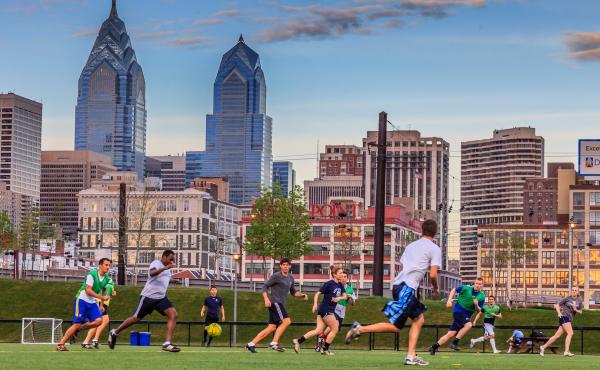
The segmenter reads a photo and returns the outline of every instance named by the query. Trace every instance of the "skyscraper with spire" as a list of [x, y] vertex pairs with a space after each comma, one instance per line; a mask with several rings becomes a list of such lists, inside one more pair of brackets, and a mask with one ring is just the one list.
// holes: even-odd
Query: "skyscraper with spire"
[[81, 73], [78, 84], [78, 96], [75, 121], [75, 150], [89, 150], [107, 155], [112, 158], [113, 165], [123, 171], [135, 171], [139, 178], [143, 178], [146, 143], [145, 79], [141, 67], [138, 63], [123, 21], [117, 15], [116, 0], [113, 0], [109, 17], [103, 22], [87, 61]]
[[206, 116], [206, 147], [204, 152], [188, 152], [186, 156], [186, 176], [188, 183], [196, 177], [223, 176], [229, 178], [230, 190], [230, 202], [237, 204], [250, 204], [253, 198], [259, 194], [259, 185], [271, 185], [272, 177], [272, 118], [266, 115], [266, 85], [258, 54], [246, 44], [241, 34], [238, 43], [223, 55], [214, 85], [213, 113]]

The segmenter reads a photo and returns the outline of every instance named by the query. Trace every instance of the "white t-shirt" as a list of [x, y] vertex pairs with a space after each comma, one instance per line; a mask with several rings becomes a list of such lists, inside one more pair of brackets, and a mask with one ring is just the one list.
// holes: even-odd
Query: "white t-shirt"
[[409, 244], [406, 248], [400, 259], [402, 266], [402, 271], [394, 278], [394, 285], [398, 285], [403, 282], [408, 286], [416, 290], [427, 272], [429, 272], [431, 266], [436, 266], [441, 267], [441, 251], [440, 247], [430, 240], [425, 238], [422, 238]]
[[[80, 292], [80, 293], [78, 298], [88, 303], [96, 303], [96, 299], [86, 293], [85, 289]], [[88, 273], [86, 280], [86, 285], [89, 286], [94, 286], [94, 281], [93, 277], [89, 274]], [[99, 278], [102, 279], [104, 275], [99, 275]]]
[[142, 296], [153, 299], [160, 299], [165, 297], [170, 280], [171, 276], [171, 270], [166, 270], [155, 276], [154, 277], [150, 276], [150, 270], [155, 269], [160, 269], [164, 267], [163, 263], [159, 260], [155, 260], [149, 265], [148, 279], [141, 293]]

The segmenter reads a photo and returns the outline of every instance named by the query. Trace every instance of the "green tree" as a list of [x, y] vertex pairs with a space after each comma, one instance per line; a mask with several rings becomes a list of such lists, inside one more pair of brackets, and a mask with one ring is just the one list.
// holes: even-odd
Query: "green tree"
[[260, 197], [256, 199], [253, 209], [253, 218], [247, 229], [244, 247], [247, 252], [262, 258], [263, 262], [263, 269], [266, 278], [266, 258], [269, 257], [274, 260], [284, 257], [296, 259], [312, 251], [312, 249], [307, 243], [311, 236], [311, 228], [308, 222], [308, 217], [303, 189], [297, 186], [289, 192], [288, 197], [285, 198], [281, 189], [282, 188], [275, 184], [271, 187], [262, 187]]
[[15, 238], [14, 227], [11, 221], [7, 210], [2, 210], [0, 213], [0, 250], [5, 250], [3, 251], [14, 249], [15, 245]]

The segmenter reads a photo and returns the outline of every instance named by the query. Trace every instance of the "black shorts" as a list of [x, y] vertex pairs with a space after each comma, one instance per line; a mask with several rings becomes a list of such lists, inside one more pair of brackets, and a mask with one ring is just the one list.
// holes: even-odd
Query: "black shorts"
[[141, 295], [139, 304], [134, 314], [135, 317], [142, 319], [146, 316], [150, 314], [155, 310], [161, 314], [161, 315], [165, 316], [165, 311], [169, 308], [174, 307], [173, 305], [166, 296], [162, 298], [158, 299], [154, 299], [142, 296]]
[[269, 319], [268, 324], [280, 325], [281, 323], [284, 319], [289, 317], [287, 312], [283, 304], [275, 302], [268, 308], [269, 315]]
[[101, 307], [102, 315], [104, 316], [108, 316], [109, 314], [108, 306], [109, 308], [109, 306], [103, 303], [101, 303]]
[[335, 320], [339, 320], [339, 318], [337, 314], [335, 314], [334, 309], [319, 309], [317, 313], [318, 313], [318, 315], [324, 319], [329, 316], [333, 316], [337, 319]]
[[560, 316], [559, 321], [559, 326], [561, 326], [566, 323], [571, 323], [572, 321], [569, 317], [565, 316]]
[[218, 323], [219, 321], [219, 317], [217, 316], [206, 316], [204, 324], [207, 326], [214, 323]]
[[382, 310], [391, 323], [395, 325], [399, 329], [403, 328], [408, 318], [412, 320], [416, 319], [422, 314], [427, 311], [427, 307], [420, 302], [416, 296], [414, 290], [403, 283], [393, 286], [392, 293], [392, 300], [387, 303]]
[[340, 315], [335, 314], [335, 315], [337, 319], [339, 324], [338, 328], [341, 329], [343, 324], [344, 318], [339, 316]]

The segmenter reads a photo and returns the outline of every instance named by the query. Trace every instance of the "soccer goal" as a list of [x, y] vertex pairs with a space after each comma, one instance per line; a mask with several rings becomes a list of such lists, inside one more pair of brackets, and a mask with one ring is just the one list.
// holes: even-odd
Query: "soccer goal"
[[63, 336], [62, 325], [63, 320], [52, 318], [22, 318], [22, 344], [57, 344]]

